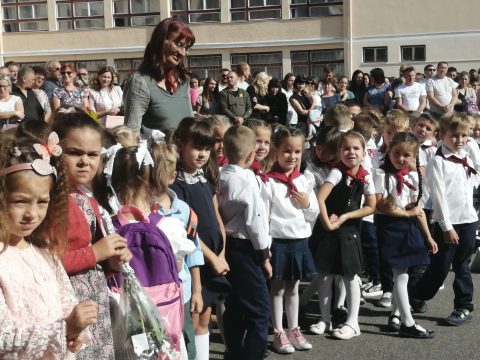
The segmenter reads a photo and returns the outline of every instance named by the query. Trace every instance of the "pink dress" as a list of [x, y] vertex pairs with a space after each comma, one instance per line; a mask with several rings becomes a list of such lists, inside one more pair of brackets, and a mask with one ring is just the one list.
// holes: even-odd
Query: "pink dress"
[[[0, 359], [75, 359], [75, 355], [68, 352], [66, 342], [66, 325], [64, 320], [70, 313], [74, 306], [78, 303], [68, 277], [59, 260], [55, 261], [51, 254], [46, 250], [31, 245], [26, 248], [8, 247], [0, 255]], [[0, 244], [0, 252], [4, 246]]]

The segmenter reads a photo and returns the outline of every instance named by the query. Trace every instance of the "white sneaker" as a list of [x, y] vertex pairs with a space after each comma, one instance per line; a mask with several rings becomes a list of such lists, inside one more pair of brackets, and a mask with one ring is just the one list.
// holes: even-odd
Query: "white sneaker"
[[279, 332], [281, 331], [274, 330], [274, 340], [272, 346], [274, 350], [278, 353], [283, 354], [290, 354], [295, 352], [295, 349], [290, 342], [285, 332], [283, 331]]
[[390, 292], [384, 292], [381, 298], [378, 303], [379, 306], [387, 308], [391, 307], [392, 303], [392, 293]]
[[294, 328], [296, 329], [288, 330], [287, 332], [287, 336], [290, 343], [295, 349], [296, 350], [308, 350], [312, 348], [312, 346], [303, 336], [301, 332], [299, 327]]
[[327, 332], [328, 332], [332, 331], [332, 327], [331, 323], [327, 323], [321, 320], [317, 323], [311, 325], [309, 329], [311, 333], [318, 335], [321, 335]]
[[374, 285], [373, 283], [368, 283], [364, 288], [362, 292], [363, 297], [366, 299], [379, 299], [382, 297], [383, 293], [382, 289], [381, 284]]

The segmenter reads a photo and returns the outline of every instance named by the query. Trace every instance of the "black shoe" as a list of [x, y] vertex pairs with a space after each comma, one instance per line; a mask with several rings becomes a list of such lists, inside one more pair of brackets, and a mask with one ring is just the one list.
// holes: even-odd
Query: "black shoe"
[[411, 325], [413, 326], [408, 327], [403, 324], [401, 324], [399, 332], [399, 336], [403, 337], [421, 339], [430, 339], [434, 338], [436, 334], [435, 333], [434, 331], [424, 330], [417, 328], [417, 324]]
[[398, 332], [400, 331], [401, 323], [400, 317], [396, 315], [390, 315], [388, 321], [388, 326], [390, 330], [394, 332]]
[[428, 310], [428, 306], [426, 302], [422, 300], [413, 298], [411, 298], [410, 301], [410, 305], [415, 313], [424, 313]]

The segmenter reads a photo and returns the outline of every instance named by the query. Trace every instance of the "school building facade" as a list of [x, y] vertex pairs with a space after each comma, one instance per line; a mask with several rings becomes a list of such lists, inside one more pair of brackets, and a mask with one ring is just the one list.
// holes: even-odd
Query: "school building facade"
[[324, 66], [333, 67], [337, 75], [345, 74], [349, 77], [355, 69], [369, 70], [381, 66], [390, 77], [396, 75], [400, 64], [406, 62], [423, 69], [424, 64], [446, 60], [458, 69], [467, 70], [480, 67], [479, 29], [477, 15], [480, 11], [480, 2], [469, 1], [452, 3], [448, 0], [403, 1], [383, 0], [104, 0], [1, 0], [0, 39], [0, 64], [13, 60], [23, 64], [41, 64], [50, 59], [58, 59], [63, 62], [73, 62], [94, 72], [102, 66], [113, 65], [119, 70], [121, 79], [127, 77], [140, 63], [145, 46], [155, 25], [164, 18], [176, 16], [189, 23], [197, 39], [189, 57], [189, 69], [203, 77], [218, 74], [221, 68], [231, 68], [241, 61], [248, 61], [253, 71], [266, 71], [274, 77], [281, 78], [289, 72], [321, 76]]

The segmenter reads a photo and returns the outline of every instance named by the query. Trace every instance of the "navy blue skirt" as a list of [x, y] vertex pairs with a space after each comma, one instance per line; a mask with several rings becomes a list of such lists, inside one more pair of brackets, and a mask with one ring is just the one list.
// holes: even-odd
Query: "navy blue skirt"
[[271, 262], [273, 273], [272, 280], [299, 280], [304, 279], [311, 280], [317, 273], [313, 258], [308, 245], [308, 239], [282, 239], [274, 238], [272, 242], [271, 251], [272, 255]]
[[427, 248], [425, 244], [425, 240], [418, 227], [416, 219], [392, 217], [387, 215], [377, 214], [375, 217], [375, 223], [377, 234], [379, 250], [382, 259], [388, 263], [391, 268], [405, 268], [413, 266], [429, 264], [429, 260]]

